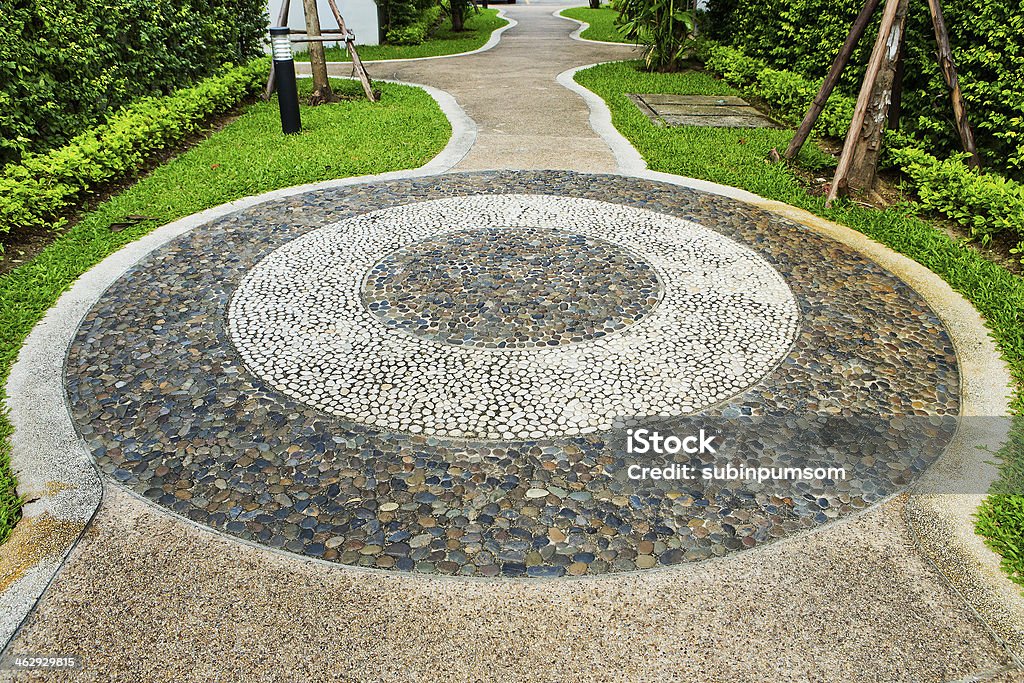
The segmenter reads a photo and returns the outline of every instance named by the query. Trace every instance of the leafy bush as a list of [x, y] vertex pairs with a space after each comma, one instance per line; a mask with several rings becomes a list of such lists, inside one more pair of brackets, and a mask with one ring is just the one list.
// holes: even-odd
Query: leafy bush
[[[967, 228], [972, 236], [987, 245], [995, 233], [1008, 233], [1021, 241], [1024, 252], [1024, 186], [993, 173], [984, 174], [971, 170], [964, 161], [966, 154], [955, 154], [943, 161], [920, 149], [920, 142], [906, 133], [891, 132], [888, 136], [887, 152], [883, 161], [903, 171], [926, 209], [938, 212]], [[698, 50], [707, 70], [748, 94], [764, 99], [777, 118], [791, 122], [800, 121], [821, 86], [797, 74], [768, 67], [762, 61], [748, 56], [736, 49], [705, 40]], [[844, 137], [849, 126], [855, 102], [851, 97], [834, 93], [817, 124], [817, 129], [835, 137]]]
[[984, 244], [988, 244], [995, 233], [1007, 232], [1024, 244], [1024, 186], [996, 175], [979, 173], [965, 164], [966, 154], [958, 154], [948, 159], [940, 160], [917, 147], [891, 150], [892, 158], [910, 180], [923, 205], [928, 209], [942, 214], [968, 229], [972, 237], [979, 239]]
[[82, 0], [70, 3], [47, 0], [13, 0], [0, 4], [0, 103], [0, 166], [16, 161], [27, 151], [39, 152], [61, 144], [138, 97], [161, 95], [209, 76], [226, 63], [241, 63], [261, 53], [266, 21], [263, 0]]
[[180, 90], [166, 97], [141, 99], [114, 115], [105, 123], [75, 137], [67, 144], [43, 154], [26, 153], [20, 164], [10, 164], [0, 172], [0, 233], [6, 233], [19, 226], [58, 226], [55, 218], [95, 187], [124, 177], [139, 169], [153, 153], [177, 142], [199, 129], [203, 121], [234, 106], [247, 95], [261, 89], [269, 66], [267, 59], [259, 59], [203, 81], [194, 87]]
[[[778, 119], [795, 123], [802, 119], [821, 85], [792, 72], [770, 68], [764, 62], [746, 55], [734, 48], [720, 45], [711, 41], [702, 41], [698, 52], [707, 70], [734, 86], [765, 101]], [[815, 128], [831, 136], [841, 138], [845, 136], [852, 118], [855, 100], [835, 92], [818, 120]]]
[[648, 69], [665, 72], [678, 71], [679, 63], [693, 46], [692, 36], [695, 25], [695, 11], [687, 8], [685, 0], [616, 0], [615, 7], [619, 12], [618, 24], [626, 38], [644, 46], [644, 60]]
[[[943, 5], [970, 119], [975, 128], [977, 141], [984, 162], [1016, 179], [1024, 179], [1024, 43], [1024, 7], [1019, 0], [946, 0]], [[769, 67], [794, 71], [817, 82], [824, 77], [864, 0], [711, 0], [705, 30], [707, 35], [766, 62]], [[934, 36], [926, 2], [913, 2], [908, 22], [902, 129], [917, 138], [923, 146], [943, 156], [960, 150], [947, 89], [936, 61]], [[876, 34], [880, 11], [858, 46], [839, 88], [849, 96], [857, 93]]]
[[426, 38], [431, 28], [438, 22], [441, 12], [440, 0], [379, 0], [378, 4], [383, 24], [382, 29], [386, 43], [397, 45], [413, 45], [422, 43]]
[[754, 59], [735, 49], [709, 41], [701, 41], [698, 56], [704, 61], [707, 68], [727, 82], [738, 87], [745, 87], [755, 82], [759, 73], [768, 66], [762, 61]]
[[479, 8], [471, 3], [469, 0], [442, 0], [442, 8], [445, 15], [450, 19], [453, 31], [461, 31], [465, 30], [465, 23], [474, 11], [479, 12]]
[[418, 45], [425, 41], [430, 31], [439, 20], [442, 10], [441, 5], [434, 5], [425, 9], [414, 21], [400, 28], [393, 28], [387, 31], [385, 40], [387, 44], [398, 45]]

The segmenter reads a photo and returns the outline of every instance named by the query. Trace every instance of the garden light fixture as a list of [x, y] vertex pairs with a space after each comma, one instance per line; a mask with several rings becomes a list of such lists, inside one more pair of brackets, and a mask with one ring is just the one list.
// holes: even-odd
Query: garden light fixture
[[289, 27], [270, 27], [274, 71], [277, 87], [281, 121], [284, 134], [294, 134], [300, 131], [301, 125], [295, 69], [289, 34]]

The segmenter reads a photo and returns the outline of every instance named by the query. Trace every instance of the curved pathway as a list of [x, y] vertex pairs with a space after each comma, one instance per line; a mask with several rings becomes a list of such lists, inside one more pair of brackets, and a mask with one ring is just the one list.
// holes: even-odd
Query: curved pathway
[[[999, 633], [977, 617], [917, 547], [900, 490], [961, 437], [943, 420], [979, 409], [988, 344], [954, 296], [910, 264], [847, 233], [833, 234], [736, 201], [649, 179], [575, 173], [615, 172], [623, 162], [591, 127], [588, 103], [556, 82], [557, 75], [582, 64], [631, 57], [632, 48], [567, 40], [573, 23], [551, 16], [551, 5], [518, 5], [507, 11], [518, 22], [492, 50], [463, 57], [372, 65], [373, 76], [429, 84], [450, 92], [478, 126], [476, 141], [453, 171], [486, 171], [314, 189], [244, 207], [160, 248], [108, 290], [85, 319], [67, 361], [72, 416], [106, 479], [103, 506], [9, 651], [80, 655], [96, 679], [185, 680], [724, 680], [1016, 680], [1017, 663]], [[765, 447], [801, 466], [808, 450], [870, 454], [870, 466], [846, 489], [641, 486], [606, 475], [631, 463], [613, 451], [624, 430], [656, 416], [671, 429], [697, 428], [686, 416], [696, 410], [710, 420], [816, 411], [848, 419], [795, 429], [789, 420], [756, 422], [741, 445]], [[537, 263], [573, 270], [573, 283], [534, 282]], [[312, 319], [330, 321], [331, 338], [305, 335]], [[526, 318], [492, 305], [494, 296], [519, 301]], [[631, 388], [632, 404], [616, 404], [632, 376], [654, 389]], [[334, 281], [337, 254], [360, 267]], [[458, 326], [442, 325], [452, 306], [464, 306]], [[706, 339], [693, 331], [695, 315], [714, 329]], [[877, 415], [922, 415], [892, 425]], [[482, 270], [467, 279], [457, 275], [467, 262]], [[415, 391], [406, 390], [421, 375], [436, 378]], [[109, 377], [132, 376], [111, 391]], [[876, 462], [884, 447], [900, 456]], [[433, 284], [447, 280], [449, 300]]]
[[[602, 44], [567, 39], [575, 23], [552, 15], [557, 4], [518, 4], [504, 8], [505, 14], [520, 25], [503, 32], [500, 42], [490, 50], [464, 57], [395, 63], [378, 62], [369, 67], [373, 76], [431, 85], [452, 93], [479, 128], [477, 141], [470, 153], [452, 170], [529, 169], [565, 169], [596, 173], [617, 171], [617, 163], [609, 148], [588, 124], [589, 110], [585, 102], [558, 84], [555, 78], [565, 70], [585, 64], [635, 58], [637, 49], [630, 45]], [[333, 65], [331, 73], [348, 76], [348, 65]]]

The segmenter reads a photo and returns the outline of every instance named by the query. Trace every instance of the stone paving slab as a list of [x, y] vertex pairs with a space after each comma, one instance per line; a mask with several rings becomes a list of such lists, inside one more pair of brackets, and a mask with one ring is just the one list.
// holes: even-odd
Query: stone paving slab
[[751, 128], [776, 128], [780, 126], [743, 100], [736, 97], [724, 97], [718, 98], [706, 96], [652, 94], [629, 94], [629, 98], [636, 104], [641, 111], [657, 125], [678, 126], [732, 127]]
[[658, 117], [664, 124], [670, 127], [695, 126], [731, 128], [773, 128], [777, 126], [761, 115], [721, 114], [685, 113], [677, 113], [661, 112]]
[[637, 95], [650, 106], [667, 107], [684, 103], [689, 106], [738, 107], [749, 107], [749, 103], [739, 97], [728, 96], [681, 95], [658, 93]]

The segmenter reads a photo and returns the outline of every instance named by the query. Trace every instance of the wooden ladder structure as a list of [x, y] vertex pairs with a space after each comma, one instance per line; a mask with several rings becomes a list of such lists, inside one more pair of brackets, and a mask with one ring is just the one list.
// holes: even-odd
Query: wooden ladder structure
[[[378, 101], [378, 97], [374, 91], [370, 77], [357, 52], [354, 42], [355, 36], [347, 27], [343, 18], [334, 0], [327, 1], [338, 24], [338, 29], [330, 29], [322, 30], [316, 35], [311, 35], [305, 30], [296, 30], [291, 33], [306, 35], [304, 38], [296, 38], [291, 42], [344, 42], [353, 66], [353, 73], [361, 83], [365, 94], [369, 101], [374, 102]], [[274, 70], [271, 66], [263, 99], [269, 99], [276, 86]], [[278, 26], [286, 26], [290, 9], [290, 0], [284, 0], [278, 19]]]

